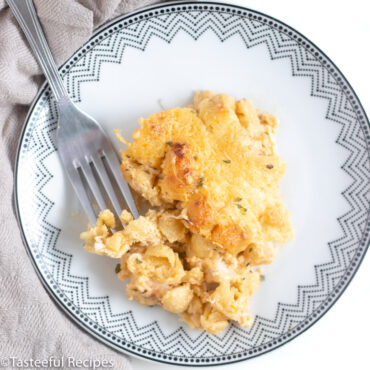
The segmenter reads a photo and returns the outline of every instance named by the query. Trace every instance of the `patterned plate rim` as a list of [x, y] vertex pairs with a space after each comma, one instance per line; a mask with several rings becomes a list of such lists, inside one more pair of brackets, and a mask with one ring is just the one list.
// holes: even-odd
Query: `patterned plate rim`
[[[362, 262], [370, 246], [369, 233], [369, 213], [362, 238], [363, 243], [360, 257], [357, 253], [355, 264], [352, 261], [350, 272], [344, 284], [338, 292], [330, 294], [331, 300], [327, 307], [312, 319], [308, 324], [304, 325], [293, 334], [286, 336], [284, 340], [275, 346], [240, 357], [236, 358], [220, 358], [218, 362], [206, 363], [202, 361], [191, 361], [191, 363], [177, 362], [171, 358], [167, 360], [146, 355], [129, 348], [123, 348], [108, 340], [88, 326], [66, 307], [51, 288], [39, 269], [38, 265], [33, 256], [27, 240], [22, 222], [17, 190], [18, 168], [22, 144], [29, 120], [40, 97], [48, 88], [48, 85], [45, 81], [31, 104], [22, 128], [17, 147], [14, 170], [14, 208], [23, 243], [34, 268], [46, 291], [65, 313], [76, 323], [87, 332], [109, 346], [123, 353], [129, 354], [142, 359], [175, 365], [188, 366], [213, 366], [239, 362], [256, 357], [276, 349], [287, 343], [304, 332], [324, 316], [337, 301], [351, 282]], [[353, 95], [353, 101], [357, 104], [356, 113], [363, 115], [362, 120], [367, 136], [365, 140], [370, 141], [370, 123], [365, 111], [355, 91], [340, 70], [324, 52], [306, 37], [292, 27], [275, 18], [258, 11], [237, 5], [214, 1], [172, 1], [142, 8], [116, 18], [102, 25], [94, 31], [90, 39], [77, 50], [59, 67], [60, 71], [66, 68], [77, 52], [88, 53], [90, 48], [84, 49], [96, 36], [105, 30], [110, 28], [115, 24], [140, 14], [172, 7], [171, 11], [175, 11], [178, 6], [193, 7], [194, 10], [201, 10], [205, 8], [210, 11], [217, 11], [221, 8], [232, 9], [233, 14], [242, 15], [253, 14], [259, 19], [269, 20], [276, 25], [292, 32], [298, 42], [311, 48], [326, 62], [326, 66], [331, 72], [335, 72], [342, 81], [347, 93]], [[370, 153], [369, 145], [367, 145], [367, 153]]]

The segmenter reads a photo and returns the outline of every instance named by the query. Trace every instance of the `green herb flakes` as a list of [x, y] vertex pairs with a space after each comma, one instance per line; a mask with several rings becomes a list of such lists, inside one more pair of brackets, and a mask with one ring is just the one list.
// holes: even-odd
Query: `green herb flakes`
[[119, 264], [117, 264], [115, 268], [115, 273], [118, 274], [121, 270], [121, 265]]
[[165, 143], [171, 147], [173, 146], [173, 142], [172, 141], [168, 141]]
[[243, 207], [242, 205], [238, 203], [238, 204], [235, 205], [244, 213], [247, 212], [247, 208]]
[[227, 159], [228, 160], [223, 160], [224, 163], [230, 164], [231, 162], [231, 160]]
[[201, 177], [199, 182], [197, 186], [198, 188], [203, 187], [204, 181], [204, 177]]
[[142, 262], [143, 261], [138, 258], [136, 258], [136, 263], [141, 264]]

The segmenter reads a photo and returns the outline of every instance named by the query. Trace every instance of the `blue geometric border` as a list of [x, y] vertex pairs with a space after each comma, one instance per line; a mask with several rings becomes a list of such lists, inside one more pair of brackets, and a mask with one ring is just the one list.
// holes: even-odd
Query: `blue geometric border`
[[[57, 117], [56, 107], [47, 85], [43, 86], [31, 108], [19, 143], [15, 174], [15, 196], [17, 215], [26, 248], [43, 283], [51, 295], [72, 318], [93, 335], [114, 348], [156, 361], [193, 366], [223, 364], [250, 358], [278, 347], [300, 334], [320, 318], [336, 301], [350, 282], [361, 262], [369, 245], [370, 145], [369, 123], [360, 102], [349, 84], [339, 70], [324, 53], [298, 32], [283, 23], [261, 13], [240, 7], [208, 2], [176, 2], [145, 9], [117, 19], [99, 29], [90, 40], [60, 68], [70, 95], [74, 101], [80, 101], [80, 85], [88, 81], [99, 81], [100, 66], [104, 63], [120, 63], [126, 47], [134, 47], [144, 51], [152, 37], [159, 37], [169, 43], [180, 32], [185, 32], [196, 40], [206, 32], [213, 32], [222, 42], [239, 34], [247, 48], [262, 44], [267, 46], [272, 60], [283, 58], [289, 58], [293, 76], [311, 78], [311, 96], [326, 100], [327, 104], [326, 119], [340, 125], [341, 130], [336, 143], [346, 149], [348, 155], [342, 169], [354, 180], [342, 194], [349, 205], [348, 211], [338, 219], [343, 235], [328, 244], [331, 258], [327, 263], [315, 266], [316, 282], [312, 286], [298, 286], [296, 305], [279, 303], [274, 319], [270, 320], [257, 316], [254, 325], [248, 330], [232, 325], [222, 335], [214, 336], [202, 332], [197, 338], [190, 338], [181, 327], [166, 337], [156, 322], [140, 328], [132, 312], [112, 314], [108, 297], [89, 297], [88, 279], [71, 275], [70, 268], [72, 256], [56, 248], [56, 244], [60, 231], [46, 220], [53, 203], [43, 194], [43, 188], [52, 176], [42, 162], [56, 150], [53, 139]], [[34, 180], [34, 209], [40, 223], [40, 229], [29, 231], [27, 218], [34, 216], [23, 214], [17, 191], [18, 168], [21, 161], [30, 158], [36, 163]]]

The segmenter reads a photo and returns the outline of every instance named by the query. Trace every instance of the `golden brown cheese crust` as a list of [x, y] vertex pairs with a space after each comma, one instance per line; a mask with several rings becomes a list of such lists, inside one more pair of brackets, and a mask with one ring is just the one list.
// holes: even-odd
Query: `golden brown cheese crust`
[[[152, 115], [148, 118], [140, 120], [141, 126], [133, 135], [134, 140], [122, 154], [122, 172], [127, 181], [148, 200], [155, 206], [166, 204], [176, 205], [185, 211], [184, 218], [189, 228], [221, 246], [230, 253], [237, 253], [246, 249], [250, 243], [258, 242], [262, 239], [266, 242], [272, 241], [287, 242], [293, 236], [289, 215], [279, 195], [279, 183], [285, 171], [285, 164], [276, 153], [274, 137], [277, 127], [277, 118], [267, 114], [261, 114], [254, 108], [249, 100], [244, 99], [236, 102], [229, 96], [206, 91], [195, 95], [193, 108], [176, 108]], [[274, 209], [274, 215], [268, 214], [267, 209]], [[140, 171], [147, 174], [140, 178]]]
[[162, 197], [165, 201], [170, 202], [176, 200], [184, 202], [188, 200], [189, 195], [193, 193], [199, 180], [199, 176], [196, 171], [196, 169], [193, 151], [187, 142], [178, 142], [172, 143], [171, 144], [166, 152], [161, 168], [164, 177], [158, 181], [158, 185], [161, 191]]

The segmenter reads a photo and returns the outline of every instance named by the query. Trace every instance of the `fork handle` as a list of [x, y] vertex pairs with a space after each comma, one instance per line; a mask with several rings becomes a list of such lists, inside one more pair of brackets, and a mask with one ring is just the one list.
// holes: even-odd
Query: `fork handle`
[[68, 94], [64, 86], [46, 39], [41, 26], [32, 0], [6, 0], [8, 4], [24, 33], [44, 73], [58, 104], [69, 101]]

